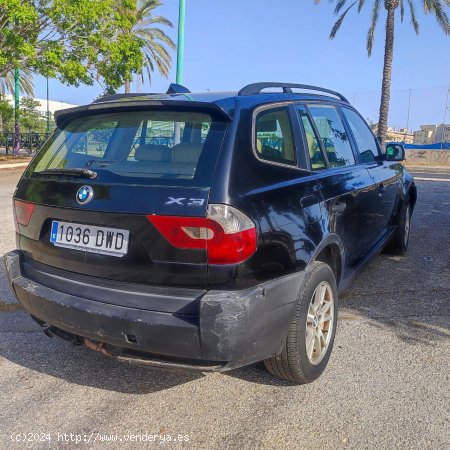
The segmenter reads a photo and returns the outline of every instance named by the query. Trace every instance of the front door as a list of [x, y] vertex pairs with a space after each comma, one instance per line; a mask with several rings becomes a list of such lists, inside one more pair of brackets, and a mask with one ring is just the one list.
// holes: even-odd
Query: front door
[[374, 183], [373, 209], [372, 226], [378, 239], [382, 238], [386, 232], [388, 232], [392, 223], [393, 214], [395, 209], [395, 204], [401, 184], [402, 176], [401, 172], [402, 168], [401, 164], [382, 160], [380, 149], [375, 137], [370, 129], [358, 113], [350, 108], [342, 107], [343, 114], [348, 124], [355, 143], [358, 150], [361, 163], [365, 165]]
[[335, 106], [319, 103], [310, 103], [307, 108], [299, 105], [298, 109], [308, 145], [311, 169], [318, 174], [319, 185], [327, 207], [329, 232], [338, 234], [344, 243], [346, 265], [350, 267], [356, 264], [370, 249], [373, 245], [375, 237], [371, 226], [374, 183], [364, 164], [360, 164], [353, 152], [349, 137], [342, 120]]

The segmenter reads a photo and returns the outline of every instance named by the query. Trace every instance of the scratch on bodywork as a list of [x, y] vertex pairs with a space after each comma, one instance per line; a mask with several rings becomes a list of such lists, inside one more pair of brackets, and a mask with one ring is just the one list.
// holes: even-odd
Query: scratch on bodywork
[[247, 291], [244, 296], [242, 292], [238, 293], [232, 291], [226, 292], [212, 292], [202, 298], [201, 305], [201, 317], [205, 319], [208, 324], [206, 328], [209, 334], [215, 336], [216, 345], [219, 351], [235, 347], [234, 343], [241, 342], [243, 346], [247, 346], [246, 332], [248, 328], [244, 325], [248, 322], [248, 315], [251, 302], [263, 297], [263, 293], [262, 289]]
[[37, 293], [37, 288], [38, 290], [39, 286], [31, 281], [32, 280], [24, 279], [27, 282], [23, 285], [23, 289], [31, 293]]

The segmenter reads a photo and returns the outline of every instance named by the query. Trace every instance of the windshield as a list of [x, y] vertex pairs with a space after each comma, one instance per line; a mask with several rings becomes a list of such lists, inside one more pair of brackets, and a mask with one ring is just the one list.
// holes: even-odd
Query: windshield
[[227, 122], [216, 121], [209, 114], [197, 112], [163, 111], [128, 111], [118, 113], [98, 114], [76, 118], [58, 130], [33, 161], [27, 171], [25, 176], [64, 176], [64, 170], [55, 174], [49, 169], [89, 169], [97, 174], [97, 182], [114, 182], [132, 184], [158, 184], [206, 187], [210, 185], [214, 165], [222, 142]]

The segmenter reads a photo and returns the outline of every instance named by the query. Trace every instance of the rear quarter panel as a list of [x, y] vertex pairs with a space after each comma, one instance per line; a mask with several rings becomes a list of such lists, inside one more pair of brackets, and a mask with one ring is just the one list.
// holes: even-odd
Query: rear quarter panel
[[257, 251], [250, 259], [239, 265], [227, 266], [208, 266], [208, 287], [214, 289], [240, 289], [256, 285], [262, 282], [302, 270], [307, 266], [319, 243], [323, 240], [328, 226], [325, 205], [319, 189], [318, 183], [313, 175], [301, 169], [278, 166], [260, 161], [253, 155], [251, 129], [252, 111], [249, 107], [237, 110], [219, 160], [209, 199], [210, 203], [228, 203], [241, 210], [254, 221], [258, 232]]

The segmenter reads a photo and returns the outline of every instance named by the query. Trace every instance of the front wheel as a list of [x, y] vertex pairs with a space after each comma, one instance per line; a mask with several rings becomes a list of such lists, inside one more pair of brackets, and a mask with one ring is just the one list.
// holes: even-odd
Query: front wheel
[[309, 383], [317, 379], [325, 369], [329, 359], [333, 345], [337, 324], [338, 300], [336, 282], [333, 272], [329, 266], [323, 262], [315, 261], [307, 272], [299, 294], [296, 311], [289, 328], [284, 348], [282, 353], [264, 361], [266, 368], [275, 376], [301, 384]]

